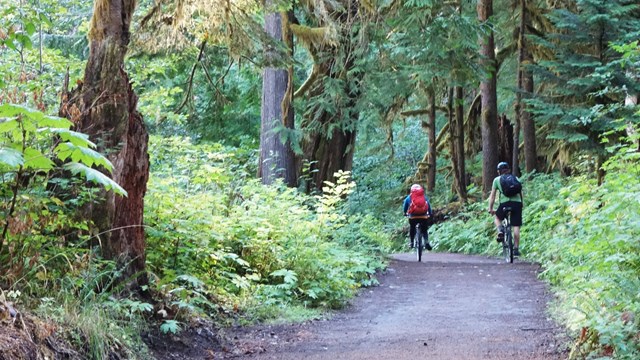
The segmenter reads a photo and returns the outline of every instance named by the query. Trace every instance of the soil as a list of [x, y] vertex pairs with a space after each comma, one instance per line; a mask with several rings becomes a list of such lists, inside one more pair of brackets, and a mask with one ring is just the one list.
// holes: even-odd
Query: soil
[[294, 325], [280, 325], [231, 328], [225, 331], [222, 352], [203, 354], [201, 358], [220, 359], [290, 360], [339, 359], [394, 359], [457, 359], [566, 359], [567, 338], [560, 327], [548, 318], [547, 304], [551, 297], [543, 283], [536, 278], [540, 270], [538, 265], [519, 261], [509, 264], [495, 258], [452, 254], [426, 253], [422, 263], [416, 262], [414, 254], [394, 255], [386, 272], [379, 277], [380, 286], [364, 290], [350, 305], [327, 320], [315, 321]]

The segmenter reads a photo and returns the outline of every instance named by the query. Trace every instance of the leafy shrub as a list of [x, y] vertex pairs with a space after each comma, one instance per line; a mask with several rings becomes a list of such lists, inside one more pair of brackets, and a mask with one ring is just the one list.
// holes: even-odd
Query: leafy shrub
[[[104, 157], [91, 149], [96, 146], [88, 140], [88, 136], [70, 130], [72, 124], [69, 120], [46, 115], [39, 111], [16, 105], [5, 104], [0, 107], [0, 196], [3, 200], [0, 204], [0, 255], [5, 272], [3, 280], [8, 283], [13, 283], [19, 279], [32, 280], [30, 276], [26, 278], [22, 275], [34, 275], [40, 280], [48, 280], [46, 264], [54, 258], [63, 258], [74, 253], [59, 255], [57, 249], [68, 247], [70, 239], [78, 239], [78, 233], [86, 229], [86, 223], [73, 217], [73, 211], [91, 195], [92, 191], [62, 175], [69, 172], [82, 175], [85, 180], [96, 183], [124, 195], [125, 191], [112, 180], [91, 166], [96, 166], [108, 170], [112, 169], [111, 163]], [[71, 195], [63, 201], [58, 194], [66, 193]], [[73, 262], [67, 258], [66, 263]]]
[[573, 330], [583, 329], [584, 334], [575, 345], [572, 357], [586, 356], [590, 352], [613, 356], [618, 359], [637, 359], [640, 355], [640, 301], [638, 297], [640, 265], [640, 244], [637, 240], [640, 233], [640, 176], [638, 154], [625, 147], [617, 150], [616, 155], [605, 166], [608, 172], [604, 183], [600, 187], [592, 180], [582, 179], [572, 182], [545, 200], [540, 200], [531, 205], [537, 212], [531, 214], [536, 239], [530, 255], [545, 266], [543, 277], [556, 286], [565, 320]]
[[[272, 186], [264, 186], [250, 174], [254, 169], [246, 164], [251, 155], [217, 144], [194, 145], [184, 138], [161, 139], [152, 137], [150, 150], [152, 169], [147, 196], [145, 220], [149, 226], [147, 259], [149, 267], [156, 275], [162, 292], [171, 295], [170, 304], [193, 301], [192, 293], [180, 294], [174, 290], [182, 287], [178, 279], [188, 276], [201, 282], [200, 292], [208, 301], [193, 305], [194, 310], [210, 314], [233, 313], [242, 310], [264, 315], [277, 308], [302, 306], [339, 307], [361, 286], [375, 283], [372, 274], [384, 265], [382, 257], [389, 248], [389, 241], [382, 230], [381, 224], [371, 216], [349, 216], [344, 206], [344, 200], [353, 189], [348, 173], [342, 174], [335, 184], [328, 184], [323, 196], [311, 197], [278, 183]], [[251, 308], [256, 306], [272, 309], [265, 312]]]

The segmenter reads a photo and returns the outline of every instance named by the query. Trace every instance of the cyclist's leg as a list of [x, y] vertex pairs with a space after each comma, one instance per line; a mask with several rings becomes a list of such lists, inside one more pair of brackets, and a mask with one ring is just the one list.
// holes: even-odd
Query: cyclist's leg
[[[519, 249], [520, 239], [520, 228], [522, 224], [522, 203], [518, 202], [511, 202], [512, 211], [510, 219], [513, 231], [514, 245], [515, 249]], [[519, 251], [516, 253], [519, 254]]]
[[429, 226], [429, 220], [427, 219], [419, 219], [420, 227], [421, 231], [423, 235], [423, 239], [425, 240], [425, 248], [428, 250], [432, 250], [432, 248], [429, 242], [428, 230]]
[[505, 206], [502, 202], [501, 204], [499, 204], [494, 217], [494, 223], [496, 227], [497, 231], [497, 241], [501, 243], [504, 238], [504, 225], [503, 227], [502, 222], [505, 218], [504, 207]]
[[416, 231], [415, 226], [417, 223], [417, 219], [413, 219], [409, 218], [409, 222], [410, 230], [409, 234], [410, 238], [410, 241], [409, 246], [413, 248], [415, 236]]

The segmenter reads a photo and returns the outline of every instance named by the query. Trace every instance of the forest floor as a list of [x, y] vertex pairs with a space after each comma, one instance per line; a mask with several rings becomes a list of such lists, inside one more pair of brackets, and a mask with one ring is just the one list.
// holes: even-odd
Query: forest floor
[[441, 360], [454, 359], [565, 359], [568, 339], [562, 328], [549, 319], [547, 307], [551, 297], [544, 283], [537, 279], [539, 265], [518, 261], [510, 265], [496, 258], [436, 253], [427, 253], [422, 263], [416, 262], [414, 254], [395, 254], [385, 273], [379, 276], [380, 286], [365, 289], [349, 306], [326, 319], [291, 325], [265, 325], [231, 328], [215, 334], [203, 328], [191, 333], [191, 337], [154, 347], [157, 359], [252, 359], [256, 360], [373, 359], [437, 359]]

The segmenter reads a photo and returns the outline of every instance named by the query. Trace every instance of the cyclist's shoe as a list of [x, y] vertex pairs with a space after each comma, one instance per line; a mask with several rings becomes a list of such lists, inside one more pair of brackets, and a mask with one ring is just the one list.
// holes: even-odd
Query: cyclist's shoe
[[413, 249], [414, 247], [414, 243], [412, 242], [411, 241], [408, 245], [410, 249]]
[[426, 250], [431, 251], [432, 249], [432, 247], [429, 242], [426, 242], [425, 246]]
[[518, 248], [514, 248], [514, 256], [520, 256], [520, 253]]
[[502, 242], [504, 241], [504, 235], [505, 229], [502, 225], [498, 227], [497, 242], [501, 243]]

